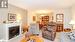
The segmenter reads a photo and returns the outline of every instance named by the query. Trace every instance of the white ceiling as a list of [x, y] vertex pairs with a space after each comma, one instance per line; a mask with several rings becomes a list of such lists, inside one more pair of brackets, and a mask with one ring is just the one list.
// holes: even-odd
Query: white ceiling
[[75, 5], [75, 0], [9, 0], [8, 3], [14, 5], [15, 5], [22, 8], [27, 9], [43, 9], [56, 8], [66, 8], [72, 6], [74, 3]]

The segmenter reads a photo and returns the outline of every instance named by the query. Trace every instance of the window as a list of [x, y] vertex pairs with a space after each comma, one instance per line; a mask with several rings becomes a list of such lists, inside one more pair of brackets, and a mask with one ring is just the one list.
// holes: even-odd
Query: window
[[7, 8], [8, 6], [8, 0], [0, 0], [0, 8]]

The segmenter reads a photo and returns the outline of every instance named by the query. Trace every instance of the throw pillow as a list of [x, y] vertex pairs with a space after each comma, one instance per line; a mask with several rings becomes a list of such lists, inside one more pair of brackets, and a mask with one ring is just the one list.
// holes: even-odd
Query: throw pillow
[[51, 26], [47, 26], [47, 30], [51, 32], [52, 30]]

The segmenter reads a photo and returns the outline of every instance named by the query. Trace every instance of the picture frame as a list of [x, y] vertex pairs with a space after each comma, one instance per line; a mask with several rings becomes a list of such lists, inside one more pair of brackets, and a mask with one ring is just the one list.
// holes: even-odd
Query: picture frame
[[56, 22], [64, 23], [63, 22], [64, 18], [63, 20], [64, 16], [63, 14], [56, 14]]
[[33, 21], [36, 21], [36, 16], [33, 16]]
[[16, 21], [16, 14], [10, 13], [8, 13], [8, 21]]

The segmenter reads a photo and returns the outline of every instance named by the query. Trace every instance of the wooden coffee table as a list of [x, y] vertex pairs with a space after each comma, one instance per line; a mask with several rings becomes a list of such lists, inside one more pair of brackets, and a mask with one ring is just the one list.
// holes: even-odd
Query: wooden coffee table
[[63, 30], [65, 31], [63, 32], [70, 32], [72, 30], [68, 28], [67, 28]]

